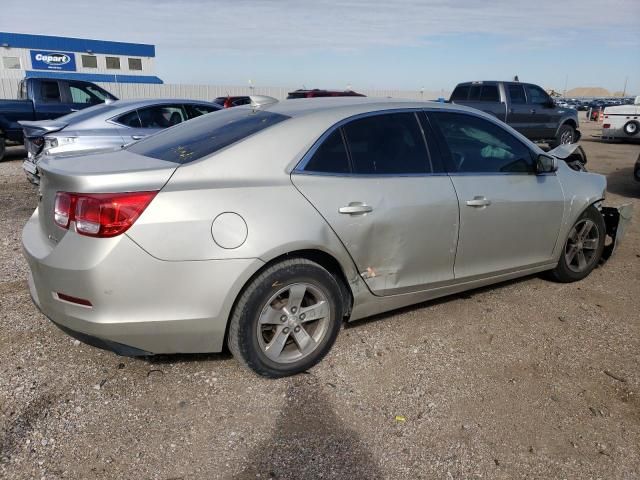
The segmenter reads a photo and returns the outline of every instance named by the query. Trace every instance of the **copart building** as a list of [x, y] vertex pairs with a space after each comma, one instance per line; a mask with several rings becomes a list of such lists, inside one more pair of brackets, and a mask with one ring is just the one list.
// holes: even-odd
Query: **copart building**
[[17, 82], [26, 77], [42, 77], [90, 81], [104, 83], [126, 83], [163, 84], [162, 80], [155, 75], [155, 45], [51, 36], [0, 32], [0, 79], [11, 79]]

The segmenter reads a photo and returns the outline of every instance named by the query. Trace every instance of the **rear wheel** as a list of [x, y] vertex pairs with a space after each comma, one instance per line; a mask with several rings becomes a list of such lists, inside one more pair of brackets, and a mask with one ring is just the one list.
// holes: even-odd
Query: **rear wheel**
[[335, 278], [324, 267], [305, 259], [293, 259], [278, 263], [268, 268], [250, 283], [242, 294], [233, 312], [229, 327], [228, 346], [235, 358], [258, 374], [273, 378], [291, 375], [307, 370], [319, 362], [326, 354], [334, 343], [340, 329], [343, 312], [340, 289]]
[[558, 265], [550, 273], [551, 278], [560, 282], [567, 283], [580, 280], [588, 276], [595, 267], [601, 257], [604, 246], [606, 231], [604, 220], [601, 214], [595, 207], [591, 206], [582, 214], [571, 229], [565, 243]]
[[624, 125], [623, 129], [626, 135], [631, 136], [636, 135], [640, 130], [640, 123], [636, 121], [633, 120], [628, 122]]
[[559, 128], [555, 141], [550, 145], [552, 149], [560, 145], [569, 144], [574, 143], [575, 137], [575, 130], [571, 125], [565, 124]]
[[0, 137], [0, 161], [2, 161], [4, 157], [6, 150], [6, 144], [5, 139], [4, 137]]

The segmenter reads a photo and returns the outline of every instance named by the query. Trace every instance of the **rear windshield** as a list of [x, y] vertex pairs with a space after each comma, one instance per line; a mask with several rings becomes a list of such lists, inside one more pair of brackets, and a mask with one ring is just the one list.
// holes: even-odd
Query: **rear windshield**
[[72, 123], [76, 123], [91, 118], [96, 115], [101, 113], [105, 113], [110, 110], [117, 108], [117, 105], [111, 104], [101, 103], [87, 108], [76, 111], [58, 118], [55, 120], [63, 121], [68, 124], [74, 122]]
[[289, 118], [284, 115], [260, 110], [254, 111], [247, 108], [237, 108], [216, 112], [190, 120], [145, 139], [130, 146], [128, 150], [133, 153], [162, 160], [183, 164], [197, 160]]

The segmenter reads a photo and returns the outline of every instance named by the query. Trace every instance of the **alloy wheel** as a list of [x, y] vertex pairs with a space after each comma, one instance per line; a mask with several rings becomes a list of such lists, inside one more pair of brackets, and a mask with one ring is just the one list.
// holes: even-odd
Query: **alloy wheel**
[[257, 326], [257, 336], [259, 345], [263, 353], [272, 361], [278, 363], [289, 363], [296, 362], [309, 355], [319, 346], [329, 329], [330, 321], [330, 309], [327, 297], [320, 289], [308, 283], [295, 283], [282, 288], [267, 301], [260, 314]]
[[600, 238], [599, 230], [593, 221], [587, 218], [579, 221], [572, 229], [566, 244], [564, 254], [567, 267], [574, 272], [580, 273], [586, 270], [591, 266], [595, 259], [599, 244]]

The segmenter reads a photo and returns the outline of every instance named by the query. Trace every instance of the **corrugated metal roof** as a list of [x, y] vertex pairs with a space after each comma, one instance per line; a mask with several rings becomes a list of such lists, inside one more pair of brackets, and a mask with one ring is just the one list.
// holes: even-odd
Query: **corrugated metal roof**
[[28, 71], [24, 74], [29, 78], [52, 78], [70, 80], [80, 80], [92, 82], [125, 83], [158, 84], [164, 83], [158, 76], [134, 75], [94, 74], [74, 72], [75, 73], [65, 72], [41, 71]]
[[97, 40], [40, 35], [24, 34], [4, 32], [0, 32], [0, 46], [6, 44], [13, 48], [21, 48], [59, 51], [68, 52], [85, 52], [90, 49], [93, 53], [136, 56], [143, 57], [155, 57], [155, 45]]

